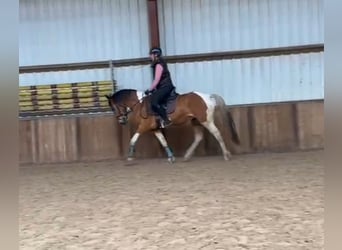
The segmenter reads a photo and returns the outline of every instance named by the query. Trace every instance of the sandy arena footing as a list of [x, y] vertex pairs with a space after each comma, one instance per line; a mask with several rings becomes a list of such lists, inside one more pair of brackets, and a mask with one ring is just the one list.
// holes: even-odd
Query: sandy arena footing
[[20, 246], [22, 250], [93, 249], [105, 250], [160, 249], [165, 250], [220, 249], [235, 250], [239, 249], [282, 250], [317, 250], [323, 248], [324, 180], [323, 151], [293, 153], [242, 155], [234, 156], [232, 161], [224, 162], [221, 157], [194, 158], [191, 162], [180, 162], [170, 165], [165, 159], [149, 160], [138, 160], [132, 165], [127, 166], [123, 161], [92, 163], [62, 164], [51, 166], [25, 166], [20, 169]]

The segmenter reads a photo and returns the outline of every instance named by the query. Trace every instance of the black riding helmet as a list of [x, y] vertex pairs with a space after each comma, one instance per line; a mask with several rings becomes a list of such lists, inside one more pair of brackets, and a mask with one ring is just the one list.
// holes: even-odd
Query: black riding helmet
[[154, 47], [150, 49], [150, 53], [148, 54], [154, 54], [159, 57], [162, 55], [162, 51], [161, 48], [157, 47]]

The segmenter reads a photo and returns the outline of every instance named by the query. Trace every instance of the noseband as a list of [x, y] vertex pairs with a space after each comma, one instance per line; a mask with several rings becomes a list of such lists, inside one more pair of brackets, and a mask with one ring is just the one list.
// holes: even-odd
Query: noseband
[[116, 115], [116, 117], [119, 121], [120, 122], [125, 123], [127, 121], [129, 113], [130, 113], [134, 110], [132, 109], [141, 101], [140, 99], [135, 103], [134, 103], [132, 107], [126, 106], [125, 105], [112, 103], [112, 105], [116, 106], [116, 107], [120, 106], [119, 107], [123, 108], [124, 112], [121, 112], [121, 109], [119, 108], [116, 109], [119, 111], [119, 114]]
[[116, 109], [120, 112], [119, 113], [116, 117], [118, 118], [123, 116], [127, 116], [132, 110], [133, 109], [127, 106], [125, 106], [121, 104], [112, 104], [117, 107], [118, 106], [122, 108], [123, 108], [124, 112], [123, 111], [122, 113], [120, 108], [118, 108]]

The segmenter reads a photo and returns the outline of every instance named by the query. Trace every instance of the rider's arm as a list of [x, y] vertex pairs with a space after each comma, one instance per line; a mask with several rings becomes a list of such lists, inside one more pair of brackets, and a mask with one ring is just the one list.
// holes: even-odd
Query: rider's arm
[[163, 69], [161, 65], [159, 64], [157, 64], [156, 67], [154, 80], [150, 89], [151, 90], [155, 89], [159, 83], [162, 73]]

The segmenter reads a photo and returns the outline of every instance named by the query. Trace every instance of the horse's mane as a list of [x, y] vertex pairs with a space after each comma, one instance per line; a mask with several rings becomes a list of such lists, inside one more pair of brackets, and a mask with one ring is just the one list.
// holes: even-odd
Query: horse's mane
[[129, 98], [132, 93], [132, 92], [136, 92], [136, 90], [134, 89], [123, 89], [118, 91], [114, 93], [113, 93], [111, 98], [115, 100], [115, 102], [119, 102], [118, 103], [122, 102], [126, 99]]

